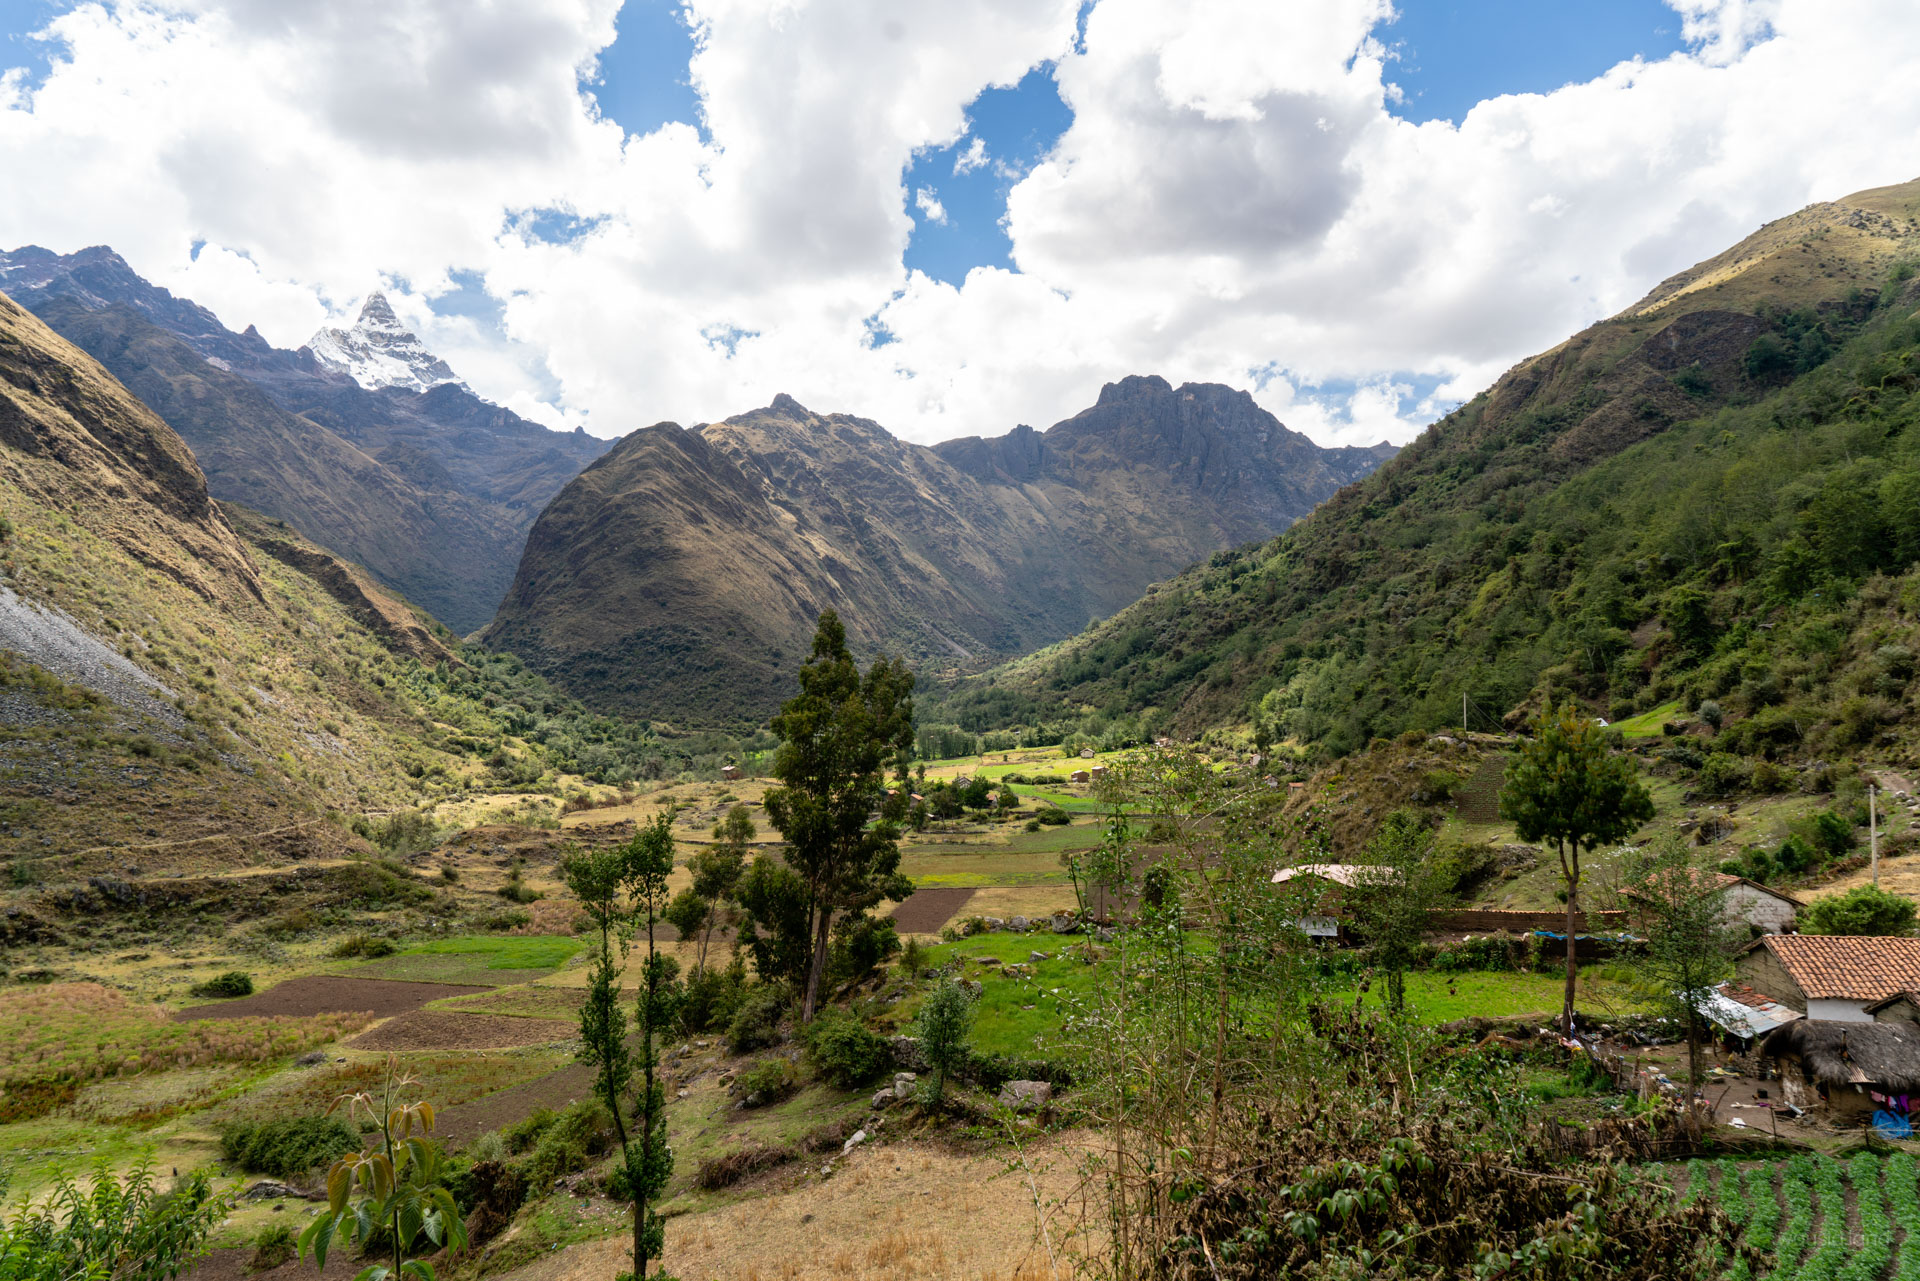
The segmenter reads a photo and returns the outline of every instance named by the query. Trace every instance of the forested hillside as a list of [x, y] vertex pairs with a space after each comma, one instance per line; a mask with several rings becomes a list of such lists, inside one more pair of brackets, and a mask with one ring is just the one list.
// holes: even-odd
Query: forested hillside
[[1920, 340], [1920, 183], [1808, 208], [1663, 285], [1639, 305], [1524, 364], [1292, 530], [1264, 543], [1216, 555], [1080, 637], [956, 688], [937, 712], [976, 732], [1003, 726], [1041, 737], [1064, 726], [1119, 739], [1238, 725], [1335, 755], [1404, 729], [1460, 724], [1464, 696], [1491, 721], [1520, 711], [1550, 690], [1575, 695], [1607, 717], [1713, 702], [1735, 748], [1758, 754], [1858, 746], [1904, 730], [1920, 608], [1920, 406], [1914, 398]]

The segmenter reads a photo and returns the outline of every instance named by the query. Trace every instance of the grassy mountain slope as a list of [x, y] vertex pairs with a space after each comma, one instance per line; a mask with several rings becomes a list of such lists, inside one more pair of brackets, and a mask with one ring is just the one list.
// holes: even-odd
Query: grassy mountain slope
[[369, 577], [274, 519], [214, 502], [192, 454], [174, 431], [85, 354], [0, 294], [0, 863], [31, 902], [67, 901], [94, 876], [150, 880], [181, 872], [236, 872], [365, 851], [353, 823], [476, 791], [555, 788], [562, 774], [628, 778], [661, 750], [643, 729], [590, 718], [510, 658], [470, 650]]
[[1276, 734], [1337, 755], [1403, 729], [1459, 724], [1463, 694], [1497, 719], [1554, 687], [1615, 716], [1715, 698], [1744, 737], [1731, 745], [1776, 751], [1871, 741], [1901, 719], [1910, 701], [1915, 532], [1920, 529], [1920, 436], [1910, 432], [1920, 289], [1908, 264], [1920, 259], [1920, 182], [1810, 207], [1659, 287], [1641, 303], [1522, 365], [1281, 537], [1227, 554], [1156, 587], [1136, 605], [1077, 637], [956, 688], [936, 710], [971, 728], [1054, 722], [1131, 735], [1266, 722]]
[[506, 589], [530, 524], [549, 498], [609, 444], [581, 433], [553, 432], [449, 384], [428, 392], [365, 390], [344, 375], [324, 371], [305, 353], [274, 349], [252, 330], [235, 335], [203, 308], [144, 282], [119, 256], [101, 247], [62, 257], [30, 247], [0, 255], [0, 283], [62, 335], [84, 349], [172, 425], [196, 452], [215, 497], [240, 502], [282, 519], [367, 567], [384, 583], [464, 632], [483, 625]]
[[1024, 428], [998, 440], [961, 440], [930, 449], [897, 440], [875, 423], [847, 415], [816, 415], [783, 395], [767, 408], [689, 431], [667, 423], [635, 432], [565, 489], [535, 524], [514, 584], [484, 640], [515, 654], [596, 706], [699, 725], [750, 723], [778, 706], [822, 608], [837, 607], [862, 650], [902, 652], [922, 670], [966, 670], [1057, 638], [1132, 600], [1146, 583], [1218, 548], [1276, 531], [1391, 450], [1322, 450], [1283, 427], [1242, 393], [1215, 386], [1172, 387], [1159, 378], [1131, 378], [1103, 389], [1099, 406], [1042, 434]]

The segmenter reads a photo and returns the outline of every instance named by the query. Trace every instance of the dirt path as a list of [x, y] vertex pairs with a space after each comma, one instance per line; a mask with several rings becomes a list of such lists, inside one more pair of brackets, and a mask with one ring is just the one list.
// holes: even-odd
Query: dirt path
[[[910, 1143], [855, 1150], [828, 1179], [811, 1178], [793, 1191], [750, 1199], [669, 1220], [664, 1265], [676, 1276], [714, 1281], [1047, 1281], [1050, 1271], [1031, 1192], [1021, 1176], [1006, 1173], [1006, 1153], [962, 1157], [934, 1144]], [[504, 1275], [512, 1281], [599, 1281], [631, 1267], [628, 1238], [615, 1236], [571, 1247]], [[1074, 1187], [1077, 1150], [1057, 1140], [1029, 1149], [1042, 1199], [1067, 1197]], [[1062, 1225], [1050, 1227], [1057, 1240]]]

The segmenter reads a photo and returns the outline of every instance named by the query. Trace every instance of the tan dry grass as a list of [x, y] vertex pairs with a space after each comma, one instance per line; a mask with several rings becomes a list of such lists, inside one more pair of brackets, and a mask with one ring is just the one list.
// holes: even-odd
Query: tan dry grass
[[[856, 1151], [827, 1179], [809, 1177], [795, 1189], [669, 1220], [665, 1267], [684, 1281], [1049, 1281], [1068, 1272], [1053, 1273], [1040, 1236], [1031, 1192], [1021, 1174], [1008, 1172], [1002, 1155], [958, 1156], [928, 1144], [906, 1143]], [[632, 1266], [624, 1236], [573, 1246], [505, 1275], [512, 1281], [597, 1281]], [[1077, 1149], [1057, 1141], [1034, 1148], [1031, 1159], [1043, 1199], [1066, 1197], [1073, 1184]]]
[[1051, 917], [1054, 913], [1074, 911], [1075, 902], [1071, 886], [1039, 886], [1035, 887], [990, 887], [978, 889], [968, 903], [964, 914], [968, 916], [989, 916], [1009, 919], [1017, 915], [1032, 919]]

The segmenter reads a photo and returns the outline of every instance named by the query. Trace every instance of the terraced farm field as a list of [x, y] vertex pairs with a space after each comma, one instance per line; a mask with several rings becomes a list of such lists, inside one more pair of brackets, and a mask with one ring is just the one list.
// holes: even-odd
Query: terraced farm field
[[1911, 1281], [1920, 1277], [1920, 1167], [1909, 1152], [1883, 1156], [1863, 1152], [1844, 1160], [1826, 1156], [1799, 1155], [1780, 1163], [1696, 1160], [1689, 1163], [1683, 1198], [1715, 1197], [1741, 1228], [1740, 1242], [1758, 1252], [1757, 1260], [1745, 1257], [1725, 1259], [1722, 1275], [1732, 1281]]

